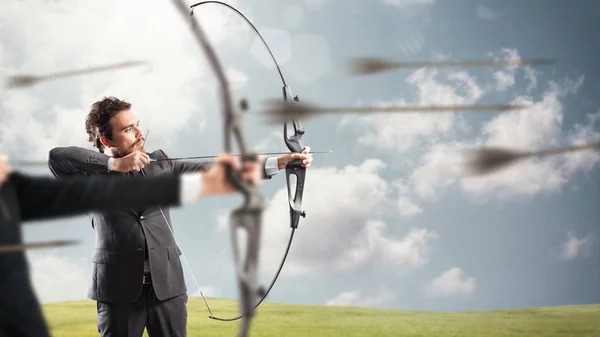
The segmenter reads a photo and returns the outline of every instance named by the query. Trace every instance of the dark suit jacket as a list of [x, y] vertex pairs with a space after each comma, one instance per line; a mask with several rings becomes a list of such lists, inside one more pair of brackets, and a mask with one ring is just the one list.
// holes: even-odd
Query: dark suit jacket
[[[187, 291], [180, 259], [181, 252], [175, 241], [168, 224], [172, 225], [168, 209], [156, 207], [137, 209], [133, 208], [92, 214], [92, 225], [96, 233], [96, 247], [92, 259], [93, 267], [88, 297], [101, 302], [122, 303], [130, 303], [137, 300], [142, 290], [142, 277], [144, 273], [144, 259], [148, 258], [154, 291], [158, 299], [163, 300], [183, 294]], [[76, 147], [62, 147], [50, 150], [49, 162], [50, 168], [56, 176], [61, 178], [77, 174], [99, 174], [120, 176], [132, 175], [144, 178], [141, 173], [133, 172], [125, 173], [108, 171], [108, 156], [99, 152]], [[148, 178], [173, 172], [177, 173], [207, 170], [213, 162], [153, 161], [142, 170]], [[148, 154], [153, 158], [160, 159], [168, 158], [161, 149]]]
[[[90, 211], [105, 211], [131, 207], [143, 207], [161, 205], [165, 206], [178, 205], [180, 185], [177, 175], [166, 175], [148, 180], [130, 179], [122, 177], [82, 177], [61, 181], [48, 177], [32, 177], [13, 172], [0, 188], [0, 245], [22, 243], [21, 222], [84, 214]], [[37, 298], [30, 282], [26, 258], [23, 252], [0, 253], [0, 336], [33, 337], [45, 337], [49, 335]]]

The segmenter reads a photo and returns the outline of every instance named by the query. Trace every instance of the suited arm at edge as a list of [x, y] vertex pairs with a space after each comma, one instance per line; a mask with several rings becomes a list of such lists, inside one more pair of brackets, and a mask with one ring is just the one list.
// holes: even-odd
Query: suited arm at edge
[[14, 172], [9, 175], [7, 183], [15, 184], [19, 198], [22, 220], [28, 221], [83, 214], [92, 211], [100, 211], [116, 209], [141, 207], [153, 205], [166, 206], [176, 206], [196, 200], [200, 197], [201, 183], [200, 175], [191, 173], [183, 174], [164, 175], [141, 180], [128, 177], [111, 177], [96, 175], [88, 177], [81, 176], [63, 180], [58, 180], [48, 177], [38, 177], [30, 176], [20, 173]]

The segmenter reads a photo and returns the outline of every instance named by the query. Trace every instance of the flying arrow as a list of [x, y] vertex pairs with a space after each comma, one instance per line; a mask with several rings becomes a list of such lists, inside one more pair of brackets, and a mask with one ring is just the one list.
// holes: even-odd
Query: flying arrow
[[465, 67], [502, 66], [537, 65], [552, 64], [554, 61], [550, 59], [543, 59], [523, 60], [519, 59], [507, 60], [477, 60], [455, 61], [441, 61], [419, 62], [402, 62], [379, 58], [362, 57], [353, 59], [350, 63], [351, 72], [358, 75], [368, 75], [403, 68], [421, 68], [456, 67], [460, 66]]
[[143, 61], [130, 61], [121, 63], [95, 67], [86, 68], [78, 70], [67, 71], [54, 73], [43, 75], [15, 75], [8, 77], [6, 88], [8, 89], [32, 86], [42, 81], [75, 76], [80, 75], [110, 70], [135, 66], [147, 63]]
[[321, 107], [314, 104], [302, 102], [292, 102], [277, 100], [269, 100], [265, 103], [271, 107], [261, 112], [267, 116], [267, 123], [274, 124], [280, 124], [290, 120], [305, 120], [320, 114], [339, 113], [381, 113], [385, 112], [394, 113], [433, 113], [463, 111], [496, 111], [519, 110], [530, 107], [526, 105], [504, 105], [500, 104], [492, 105], [449, 105], [409, 106], [373, 107], [374, 106], [358, 107]]
[[79, 241], [69, 240], [61, 240], [57, 241], [52, 241], [32, 243], [14, 244], [10, 244], [0, 245], [0, 253], [4, 253], [17, 252], [30, 249], [35, 249], [55, 247], [60, 247], [64, 246], [73, 245], [80, 243]]
[[[37, 161], [19, 160], [13, 160], [15, 161], [10, 161], [10, 165], [15, 167], [20, 166], [20, 167], [35, 166], [45, 166], [48, 164], [47, 161], [35, 160]], [[164, 158], [158, 159], [154, 158], [150, 158], [150, 162], [174, 161], [179, 160], [200, 159], [217, 158], [217, 155], [211, 155], [209, 156], [198, 156], [184, 157]], [[265, 153], [257, 153], [257, 155], [270, 155], [285, 154], [289, 154], [292, 152], [267, 152]], [[310, 151], [310, 154], [321, 154], [334, 153], [330, 150], [325, 151]], [[231, 156], [242, 156], [239, 154], [234, 154]]]
[[546, 149], [535, 151], [520, 151], [512, 149], [500, 147], [492, 147], [470, 150], [470, 160], [466, 163], [467, 171], [473, 175], [485, 175], [513, 165], [522, 160], [535, 157], [554, 155], [592, 149], [596, 148], [600, 148], [600, 142], [588, 144], [557, 148]]

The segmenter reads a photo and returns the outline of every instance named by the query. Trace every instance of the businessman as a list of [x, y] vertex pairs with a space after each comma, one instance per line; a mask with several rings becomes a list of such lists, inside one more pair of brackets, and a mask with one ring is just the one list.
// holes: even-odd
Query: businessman
[[[151, 336], [186, 337], [187, 315], [187, 290], [179, 257], [181, 253], [175, 241], [168, 208], [157, 207], [136, 207], [126, 210], [96, 212], [92, 219], [92, 226], [95, 230], [97, 246], [94, 254], [92, 275], [87, 297], [97, 301], [98, 329], [102, 337], [141, 337], [145, 327]], [[88, 139], [99, 151], [95, 151], [76, 147], [62, 147], [51, 149], [49, 157], [49, 167], [58, 178], [76, 175], [123, 175], [143, 178], [159, 176], [166, 173], [178, 173], [208, 170], [213, 165], [209, 162], [189, 162], [165, 160], [169, 157], [160, 149], [147, 154], [144, 149], [145, 140], [137, 118], [133, 112], [130, 103], [111, 96], [103, 98], [92, 105], [85, 124]], [[305, 168], [311, 165], [312, 155], [307, 146], [303, 152], [268, 158], [262, 163], [262, 179], [269, 179], [292, 160], [301, 159]], [[123, 253], [136, 248], [137, 252], [133, 254]], [[160, 161], [150, 162], [150, 157]]]
[[[112, 177], [104, 176], [76, 177], [59, 180], [48, 177], [35, 177], [13, 172], [5, 157], [0, 156], [0, 246], [12, 246], [22, 244], [21, 223], [83, 214], [92, 211], [110, 211], [115, 212], [129, 208], [138, 208], [164, 206], [176, 206], [193, 201], [201, 197], [231, 193], [235, 191], [228, 181], [223, 163], [237, 168], [241, 165], [239, 159], [231, 156], [220, 156], [211, 168], [200, 173], [166, 174], [146, 179], [133, 179], [129, 177]], [[0, 253], [0, 336], [21, 337], [49, 337], [50, 335], [37, 298], [32, 287], [26, 258], [23, 251]], [[254, 184], [260, 183], [262, 173], [259, 164], [246, 164], [243, 176], [246, 180]], [[110, 251], [121, 259], [140, 259], [140, 253], [136, 246], [122, 246], [119, 250]], [[107, 250], [96, 254], [96, 259], [104, 254]]]

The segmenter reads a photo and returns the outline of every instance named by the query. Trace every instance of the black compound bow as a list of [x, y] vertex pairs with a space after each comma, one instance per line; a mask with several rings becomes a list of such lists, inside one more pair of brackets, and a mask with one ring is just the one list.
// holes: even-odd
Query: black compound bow
[[[306, 168], [302, 166], [302, 160], [296, 159], [286, 165], [286, 184], [287, 184], [291, 231], [285, 252], [282, 258], [277, 271], [269, 286], [260, 300], [252, 307], [252, 312], [263, 302], [275, 283], [281, 271], [289, 252], [294, 235], [301, 216], [305, 218], [306, 214], [301, 208], [306, 172]], [[288, 97], [292, 97], [295, 102], [299, 101], [298, 96], [293, 96], [291, 90], [287, 84], [278, 63], [268, 45], [258, 30], [245, 15], [231, 5], [218, 1], [203, 1], [190, 6], [192, 16], [195, 7], [210, 3], [222, 5], [232, 10], [244, 19], [251, 27], [259, 37], [268, 51], [276, 67], [282, 82], [283, 100], [287, 101]], [[284, 141], [289, 150], [293, 153], [299, 153], [303, 151], [304, 147], [301, 139], [305, 132], [301, 125], [298, 121], [293, 120], [291, 121], [294, 132], [291, 136], [288, 136], [288, 121], [283, 124], [283, 130]], [[210, 313], [209, 318], [220, 321], [234, 321], [242, 318], [248, 314], [247, 310], [237, 317], [227, 318], [221, 318], [213, 315], [212, 312], [205, 298], [204, 300]], [[296, 186], [294, 191], [292, 191], [291, 176], [296, 178]]]

